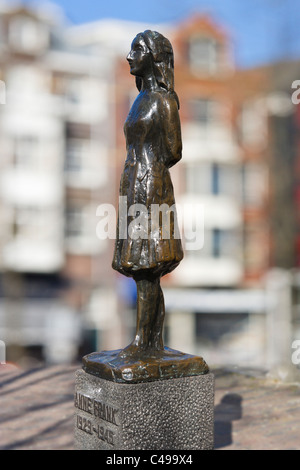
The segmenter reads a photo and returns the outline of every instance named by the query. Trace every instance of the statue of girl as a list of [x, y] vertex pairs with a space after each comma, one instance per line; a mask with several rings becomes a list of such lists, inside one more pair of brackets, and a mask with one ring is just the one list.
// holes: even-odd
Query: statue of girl
[[[179, 113], [179, 101], [174, 89], [174, 60], [171, 42], [158, 32], [148, 30], [137, 35], [132, 43], [131, 50], [127, 57], [130, 67], [130, 73], [136, 77], [136, 83], [139, 93], [133, 104], [125, 123], [124, 130], [126, 139], [127, 157], [120, 184], [120, 196], [126, 196], [128, 208], [134, 207], [134, 212], [127, 213], [125, 223], [128, 229], [127, 239], [117, 236], [112, 266], [115, 270], [134, 279], [137, 286], [137, 320], [135, 337], [132, 343], [120, 352], [121, 357], [136, 356], [153, 353], [164, 350], [163, 339], [163, 327], [165, 312], [164, 300], [160, 282], [161, 277], [175, 269], [183, 258], [183, 253], [177, 223], [174, 195], [169, 169], [182, 158], [182, 146]], [[155, 212], [160, 206], [164, 211], [164, 215], [159, 217], [159, 212]]]

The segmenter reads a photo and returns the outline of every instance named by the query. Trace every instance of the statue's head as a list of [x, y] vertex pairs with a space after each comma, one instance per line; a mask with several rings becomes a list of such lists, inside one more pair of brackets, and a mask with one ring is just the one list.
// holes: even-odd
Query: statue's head
[[146, 68], [151, 67], [157, 83], [159, 86], [169, 92], [174, 92], [174, 60], [173, 49], [170, 41], [161, 34], [155, 31], [147, 30], [138, 34], [132, 42], [131, 51], [127, 57], [131, 67], [131, 73], [136, 76], [136, 84], [138, 89], [141, 90], [143, 74]]

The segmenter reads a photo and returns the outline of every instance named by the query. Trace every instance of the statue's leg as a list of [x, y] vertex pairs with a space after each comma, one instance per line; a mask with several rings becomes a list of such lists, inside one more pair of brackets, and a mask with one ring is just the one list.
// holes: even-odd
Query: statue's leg
[[152, 349], [153, 337], [157, 314], [160, 303], [160, 289], [159, 278], [150, 279], [140, 279], [136, 280], [137, 288], [137, 315], [136, 334], [134, 342], [143, 349]]
[[133, 342], [121, 352], [121, 356], [133, 355], [140, 351], [150, 351], [163, 349], [162, 330], [164, 315], [164, 309], [162, 292], [160, 286], [160, 278], [136, 278], [137, 290], [137, 314], [136, 333]]
[[155, 315], [153, 319], [153, 322], [151, 334], [151, 344], [153, 349], [160, 350], [164, 350], [163, 339], [163, 327], [165, 315], [165, 306], [163, 293], [160, 284], [159, 285], [158, 303]]

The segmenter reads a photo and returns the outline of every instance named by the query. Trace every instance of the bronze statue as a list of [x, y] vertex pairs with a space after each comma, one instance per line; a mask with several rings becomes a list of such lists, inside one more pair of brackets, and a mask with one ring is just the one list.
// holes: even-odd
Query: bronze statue
[[[136, 83], [139, 93], [132, 106], [124, 126], [127, 148], [127, 157], [120, 185], [120, 196], [127, 197], [127, 206], [134, 209], [127, 212], [121, 223], [126, 226], [126, 237], [120, 237], [120, 216], [118, 224], [117, 237], [112, 265], [115, 270], [134, 279], [137, 286], [137, 316], [136, 335], [131, 344], [122, 350], [94, 353], [83, 358], [83, 366], [86, 372], [111, 380], [121, 382], [138, 382], [208, 373], [208, 368], [202, 357], [192, 356], [163, 347], [163, 326], [165, 314], [164, 298], [160, 283], [160, 278], [175, 269], [183, 258], [183, 251], [178, 230], [173, 189], [169, 169], [181, 159], [182, 147], [178, 97], [174, 90], [174, 64], [173, 51], [170, 41], [158, 32], [147, 30], [136, 36], [132, 43], [131, 50], [127, 57], [131, 74], [136, 77]], [[159, 210], [162, 206], [166, 211], [167, 219], [159, 216]]]
[[179, 102], [174, 89], [174, 64], [172, 47], [168, 39], [156, 32], [148, 30], [137, 35], [132, 44], [131, 50], [127, 58], [131, 74], [136, 76], [136, 82], [139, 93], [128, 115], [124, 128], [127, 145], [127, 156], [120, 186], [120, 196], [127, 196], [128, 206], [140, 204], [147, 208], [146, 234], [141, 232], [142, 238], [133, 239], [129, 236], [125, 239], [117, 239], [112, 267], [124, 275], [133, 277], [137, 286], [137, 326], [135, 340], [122, 351], [122, 355], [131, 355], [147, 350], [163, 350], [162, 332], [165, 313], [164, 300], [160, 284], [160, 278], [174, 269], [184, 257], [180, 239], [174, 237], [177, 232], [174, 226], [176, 222], [176, 214], [170, 222], [169, 239], [163, 239], [162, 219], [156, 231], [152, 233], [151, 207], [155, 204], [159, 206], [166, 203], [170, 209], [175, 204], [169, 168], [176, 164], [181, 158], [182, 145], [180, 123], [178, 110]]

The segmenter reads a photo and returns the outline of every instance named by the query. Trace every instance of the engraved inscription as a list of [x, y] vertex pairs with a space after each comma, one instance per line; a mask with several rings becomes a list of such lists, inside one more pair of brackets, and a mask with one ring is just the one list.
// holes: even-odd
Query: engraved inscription
[[115, 433], [103, 424], [94, 423], [92, 418], [99, 418], [104, 421], [118, 427], [117, 417], [118, 409], [80, 393], [76, 393], [74, 399], [75, 407], [91, 415], [91, 419], [78, 415], [76, 424], [78, 429], [90, 435], [96, 435], [101, 440], [108, 443], [109, 445], [114, 446], [114, 437]]
[[77, 416], [77, 428], [91, 435], [93, 434], [92, 429], [92, 425], [91, 421], [78, 415]]
[[98, 425], [96, 429], [95, 426], [93, 429], [96, 433], [99, 439], [103, 440], [101, 441], [105, 441], [109, 444], [113, 446], [114, 444], [114, 434], [111, 430], [107, 430], [105, 427], [101, 426]]
[[93, 400], [89, 397], [86, 396], [79, 393], [76, 393], [75, 396], [75, 407], [86, 412], [90, 414], [93, 414]]
[[98, 401], [94, 400], [94, 415], [108, 422], [117, 426], [118, 426], [117, 422], [116, 421], [116, 415], [118, 411], [118, 410], [112, 407]]
[[77, 415], [77, 428], [82, 431], [90, 435], [96, 434], [97, 438], [101, 440], [113, 446], [114, 446], [114, 434], [111, 430], [107, 429], [103, 426], [97, 425], [98, 426], [93, 426], [91, 420], [85, 418], [79, 415]]
[[118, 427], [118, 425], [116, 417], [118, 410], [109, 405], [86, 396], [80, 393], [75, 393], [75, 407], [92, 415], [110, 423]]

